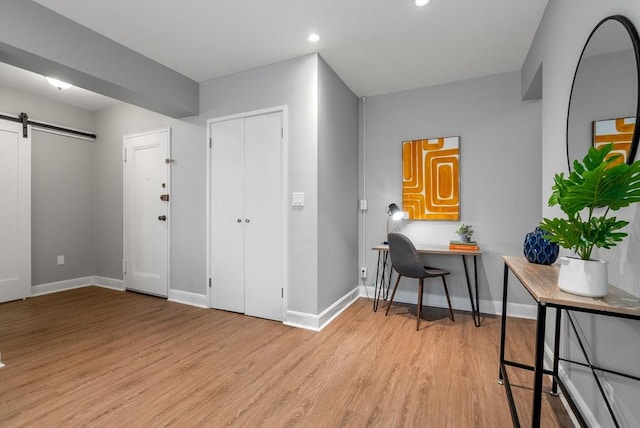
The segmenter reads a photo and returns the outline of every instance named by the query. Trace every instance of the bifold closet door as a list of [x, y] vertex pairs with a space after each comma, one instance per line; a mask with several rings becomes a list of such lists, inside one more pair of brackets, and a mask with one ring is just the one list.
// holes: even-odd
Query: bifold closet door
[[282, 292], [283, 278], [282, 180], [282, 113], [268, 114], [245, 118], [245, 192], [246, 216], [249, 221], [246, 225], [245, 236], [245, 314], [275, 320], [283, 320]]
[[244, 118], [211, 123], [210, 134], [212, 140], [211, 161], [210, 206], [211, 283], [210, 298], [211, 306], [218, 309], [244, 313], [244, 302], [245, 297], [244, 284], [245, 280], [244, 241], [245, 219], [244, 206]]
[[211, 147], [210, 205], [211, 306], [220, 309], [244, 313], [248, 315], [277, 320], [283, 320], [282, 291], [283, 284], [282, 157], [282, 113], [278, 112], [215, 122], [210, 125]]

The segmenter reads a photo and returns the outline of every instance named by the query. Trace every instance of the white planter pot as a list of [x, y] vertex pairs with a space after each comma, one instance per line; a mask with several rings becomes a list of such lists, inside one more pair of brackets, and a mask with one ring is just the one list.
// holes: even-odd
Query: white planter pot
[[608, 284], [608, 278], [607, 261], [603, 260], [583, 260], [578, 258], [568, 257], [559, 257], [560, 269], [558, 280], [558, 287], [565, 292], [582, 296], [593, 297], [602, 297], [607, 294]]

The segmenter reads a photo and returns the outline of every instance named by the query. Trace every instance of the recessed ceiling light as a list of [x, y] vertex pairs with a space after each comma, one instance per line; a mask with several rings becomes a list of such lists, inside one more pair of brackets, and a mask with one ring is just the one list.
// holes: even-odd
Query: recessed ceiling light
[[430, 0], [414, 0], [414, 4], [417, 6], [424, 6], [429, 3]]
[[61, 81], [57, 79], [46, 76], [46, 80], [53, 86], [59, 90], [67, 89], [71, 87], [72, 85], [68, 83]]
[[320, 36], [318, 35], [319, 34], [313, 33], [308, 36], [308, 41], [313, 42], [318, 42], [320, 40]]

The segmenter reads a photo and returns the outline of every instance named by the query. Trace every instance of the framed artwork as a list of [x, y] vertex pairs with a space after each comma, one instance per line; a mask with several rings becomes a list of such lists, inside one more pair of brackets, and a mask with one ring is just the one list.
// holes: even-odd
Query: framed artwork
[[635, 126], [635, 117], [628, 117], [626, 118], [621, 118], [593, 121], [593, 146], [597, 148], [602, 145], [610, 143], [615, 144], [611, 154], [621, 154], [623, 157], [620, 162], [627, 162], [629, 156], [633, 134]]
[[402, 141], [402, 180], [403, 209], [411, 220], [459, 220], [460, 216], [459, 144], [460, 140], [459, 136]]

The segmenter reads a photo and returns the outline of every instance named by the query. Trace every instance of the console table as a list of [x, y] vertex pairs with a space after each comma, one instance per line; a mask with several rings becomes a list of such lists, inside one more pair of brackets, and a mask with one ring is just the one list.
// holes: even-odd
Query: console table
[[[640, 320], [640, 299], [616, 287], [609, 285], [608, 294], [601, 298], [584, 297], [562, 292], [557, 285], [559, 267], [555, 265], [541, 265], [528, 262], [524, 257], [504, 256], [504, 271], [500, 355], [500, 382], [504, 384], [514, 425], [518, 428], [520, 424], [505, 366], [510, 366], [533, 371], [534, 378], [532, 418], [531, 427], [539, 427], [542, 395], [543, 374], [552, 375], [552, 386], [551, 393], [557, 395], [558, 385], [582, 427], [586, 425], [573, 399], [558, 376], [558, 365], [559, 361], [581, 364], [581, 363], [559, 357], [560, 323], [562, 309], [566, 310], [571, 326], [577, 334], [570, 311], [590, 313], [608, 316]], [[513, 273], [520, 283], [537, 303], [537, 312], [534, 366], [505, 360], [506, 313], [509, 271]], [[544, 369], [544, 343], [546, 323], [546, 307], [556, 308], [555, 332], [553, 350], [553, 366], [551, 370]], [[614, 422], [617, 423], [610, 404], [605, 394], [597, 372], [608, 372], [640, 381], [638, 377], [605, 369], [592, 364], [580, 337], [576, 335], [587, 364], [582, 364], [589, 367], [592, 373]]]
[[[477, 257], [483, 253], [479, 250], [465, 250], [451, 249], [447, 246], [422, 245], [416, 244], [416, 251], [420, 254], [432, 254], [461, 256], [462, 258], [471, 307], [475, 327], [480, 327], [479, 297], [478, 294], [478, 280]], [[387, 244], [372, 246], [372, 250], [378, 251], [378, 258], [376, 274], [375, 291], [373, 307], [375, 312], [377, 310], [380, 297], [384, 294], [383, 300], [386, 300], [390, 284], [392, 269], [388, 255], [389, 247]], [[471, 287], [470, 277], [465, 256], [473, 257], [474, 273], [475, 302]], [[387, 269], [389, 271], [387, 276]]]

